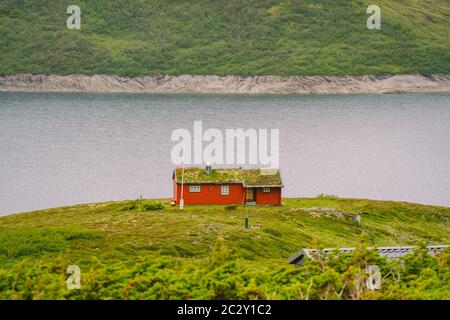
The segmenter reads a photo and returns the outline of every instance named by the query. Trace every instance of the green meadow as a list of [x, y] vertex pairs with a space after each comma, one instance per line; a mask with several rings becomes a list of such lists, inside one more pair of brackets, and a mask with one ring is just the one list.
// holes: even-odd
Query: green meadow
[[[311, 199], [284, 199], [281, 207], [248, 207], [250, 229], [244, 229], [245, 206], [186, 206], [184, 210], [169, 205], [169, 200], [140, 200], [79, 205], [0, 217], [0, 299], [450, 299], [450, 250], [437, 257], [430, 257], [423, 248], [401, 260], [387, 261], [366, 248], [372, 246], [450, 244], [450, 208], [396, 202], [344, 199], [324, 195]], [[301, 248], [354, 247], [360, 248], [351, 255], [337, 255], [327, 260], [307, 262], [303, 268], [297, 268], [287, 263], [287, 259]], [[360, 290], [366, 276], [365, 267], [374, 264], [380, 267], [383, 278], [381, 291]], [[68, 290], [66, 286], [68, 265], [78, 265], [81, 270], [81, 290]], [[347, 217], [361, 214], [361, 225]], [[337, 211], [324, 211], [319, 208], [331, 208]]]
[[257, 1], [243, 0], [218, 1], [214, 0], [144, 0], [134, 1], [80, 0], [75, 3], [81, 7], [81, 30], [70, 30], [66, 28], [67, 7], [73, 3], [67, 0], [1, 0], [0, 5], [0, 74], [26, 73], [41, 74], [110, 74], [126, 76], [165, 74], [268, 75], [338, 75], [431, 73], [450, 74], [450, 3], [446, 0], [421, 1], [411, 0], [379, 0], [375, 2], [381, 9], [381, 30], [367, 30], [366, 23], [369, 16], [365, 11], [374, 1], [362, 0], [261, 0]]

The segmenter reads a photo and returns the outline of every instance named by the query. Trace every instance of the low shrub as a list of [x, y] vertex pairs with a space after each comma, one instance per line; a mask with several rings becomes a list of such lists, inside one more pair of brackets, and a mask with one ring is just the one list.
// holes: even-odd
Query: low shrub
[[154, 211], [163, 209], [166, 207], [161, 203], [157, 203], [150, 201], [143, 200], [141, 196], [132, 204], [127, 206], [122, 209], [122, 211], [141, 211], [139, 212], [146, 211]]
[[317, 195], [317, 198], [320, 199], [338, 199], [338, 196], [336, 195], [332, 195], [321, 193]]

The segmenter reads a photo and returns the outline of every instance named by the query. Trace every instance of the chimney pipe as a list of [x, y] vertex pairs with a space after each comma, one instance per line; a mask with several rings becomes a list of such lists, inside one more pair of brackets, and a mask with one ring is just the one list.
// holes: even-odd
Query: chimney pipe
[[212, 166], [208, 163], [206, 165], [206, 169], [205, 171], [207, 175], [211, 174], [212, 170]]

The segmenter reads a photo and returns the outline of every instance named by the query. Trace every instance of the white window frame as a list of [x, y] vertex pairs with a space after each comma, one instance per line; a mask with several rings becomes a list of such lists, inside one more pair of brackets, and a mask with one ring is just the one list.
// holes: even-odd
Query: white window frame
[[221, 188], [221, 195], [226, 196], [230, 195], [230, 189], [229, 185], [222, 185]]
[[201, 186], [197, 185], [190, 185], [189, 188], [189, 192], [192, 193], [197, 193], [201, 192]]
[[269, 187], [263, 187], [263, 192], [266, 193], [270, 193], [271, 192], [271, 188]]

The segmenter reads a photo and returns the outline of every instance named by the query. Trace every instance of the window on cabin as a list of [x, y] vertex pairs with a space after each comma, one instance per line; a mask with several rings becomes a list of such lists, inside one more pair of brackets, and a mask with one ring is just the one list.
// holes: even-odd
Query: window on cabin
[[221, 195], [229, 195], [230, 191], [229, 190], [229, 186], [221, 186]]
[[189, 186], [189, 192], [194, 193], [199, 193], [201, 191], [201, 187], [199, 186]]
[[270, 193], [271, 192], [271, 188], [269, 187], [264, 187], [263, 190], [264, 193]]

